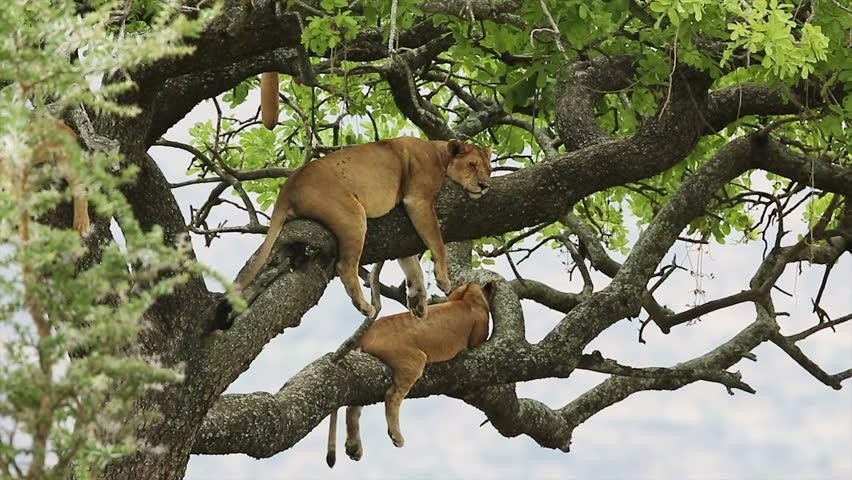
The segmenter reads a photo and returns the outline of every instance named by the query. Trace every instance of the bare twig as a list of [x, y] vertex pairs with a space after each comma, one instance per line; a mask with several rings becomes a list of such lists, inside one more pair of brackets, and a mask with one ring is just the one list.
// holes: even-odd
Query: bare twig
[[569, 252], [575, 264], [580, 271], [584, 284], [582, 295], [590, 295], [594, 290], [594, 285], [590, 273], [585, 264], [585, 259], [582, 257], [577, 249], [564, 232], [561, 236], [563, 244]]
[[786, 353], [804, 369], [817, 379], [826, 385], [831, 387], [836, 390], [841, 389], [840, 381], [836, 378], [826, 372], [808, 357], [804, 353], [794, 342], [776, 331], [770, 336], [770, 340], [782, 350]]
[[806, 338], [821, 330], [828, 328], [833, 328], [852, 319], [852, 312], [836, 319], [820, 323], [814, 326], [792, 335], [785, 337], [792, 342], [797, 342]]
[[247, 193], [242, 186], [239, 180], [232, 175], [223, 167], [224, 163], [217, 153], [215, 147], [210, 151], [218, 161], [213, 161], [196, 148], [184, 143], [161, 139], [154, 143], [156, 145], [170, 147], [180, 149], [190, 153], [219, 175], [222, 179], [236, 191], [242, 200], [245, 206], [249, 216], [249, 227], [260, 225], [257, 215], [257, 211]]
[[532, 40], [533, 33], [535, 30], [550, 31], [554, 35], [557, 48], [565, 59], [569, 59], [565, 48], [562, 43], [562, 35], [546, 4], [546, 0], [540, 0], [540, 5], [544, 14], [547, 18], [551, 29], [534, 29], [530, 35]]
[[759, 296], [761, 292], [754, 290], [747, 290], [722, 298], [710, 301], [697, 306], [685, 311], [659, 319], [655, 319], [655, 322], [663, 333], [669, 333], [672, 327], [685, 323], [712, 312], [742, 303], [755, 300]]
[[[270, 167], [261, 169], [246, 171], [234, 170], [229, 173], [235, 178], [240, 181], [254, 180], [272, 178], [284, 178], [288, 177], [294, 173], [295, 169], [282, 167]], [[189, 180], [170, 184], [170, 188], [179, 188], [192, 185], [207, 183], [223, 182], [225, 180], [222, 177], [214, 176]]]
[[500, 247], [489, 252], [484, 253], [485, 256], [490, 257], [497, 257], [506, 253], [516, 244], [521, 241], [538, 232], [548, 225], [546, 223], [542, 223], [513, 238]]

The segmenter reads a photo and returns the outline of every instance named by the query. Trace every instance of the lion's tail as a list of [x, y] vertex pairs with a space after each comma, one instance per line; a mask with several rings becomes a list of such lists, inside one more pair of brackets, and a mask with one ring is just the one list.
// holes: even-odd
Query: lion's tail
[[282, 230], [287, 219], [291, 212], [289, 203], [286, 199], [283, 187], [273, 209], [272, 215], [266, 236], [262, 244], [256, 257], [249, 268], [242, 277], [238, 281], [238, 285], [241, 290], [245, 289], [254, 279], [265, 264], [279, 235]]
[[260, 103], [261, 111], [261, 119], [262, 123], [267, 129], [272, 130], [278, 122], [279, 112], [279, 85], [278, 72], [265, 72], [261, 74], [260, 89], [260, 93], [261, 99]]
[[[257, 255], [252, 261], [248, 269], [237, 281], [237, 285], [240, 291], [244, 291], [256, 276], [265, 264], [279, 235], [282, 230], [287, 219], [291, 213], [290, 205], [285, 196], [283, 187], [280, 192], [274, 208], [266, 236]], [[214, 328], [224, 330], [230, 328], [232, 321], [231, 315], [233, 308], [225, 297], [216, 307]]]
[[336, 461], [336, 427], [338, 410], [334, 409], [329, 416], [329, 427], [327, 447], [326, 463], [328, 464], [329, 468], [333, 467]]

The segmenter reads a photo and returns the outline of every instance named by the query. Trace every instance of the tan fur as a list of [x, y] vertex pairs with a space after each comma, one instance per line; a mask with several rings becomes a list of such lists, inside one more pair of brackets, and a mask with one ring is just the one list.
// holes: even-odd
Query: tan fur
[[[446, 177], [460, 183], [472, 198], [478, 198], [490, 188], [490, 148], [483, 149], [457, 141], [426, 141], [411, 137], [401, 137], [342, 149], [307, 164], [290, 176], [279, 193], [272, 215], [267, 235], [256, 259], [238, 283], [243, 290], [255, 277], [266, 262], [274, 243], [287, 220], [295, 218], [309, 218], [323, 223], [336, 236], [339, 248], [337, 270], [343, 284], [354, 305], [366, 316], [373, 316], [374, 309], [363, 296], [357, 275], [367, 227], [367, 219], [383, 216], [402, 202], [416, 230], [433, 255], [438, 286], [447, 293], [451, 286], [447, 275], [446, 252], [434, 208], [434, 201]], [[422, 314], [426, 291], [422, 287], [422, 273], [415, 257], [400, 260], [410, 288], [414, 285], [416, 298], [410, 299], [409, 309]]]
[[262, 123], [267, 129], [271, 130], [277, 125], [279, 114], [279, 74], [276, 72], [265, 72], [261, 74], [260, 89], [260, 95], [261, 99], [260, 103], [261, 119]]
[[70, 164], [70, 157], [65, 149], [69, 144], [77, 141], [77, 135], [65, 122], [57, 121], [57, 130], [62, 138], [44, 141], [34, 149], [33, 155], [36, 162], [52, 161], [56, 162], [60, 170], [65, 177], [72, 194], [73, 210], [73, 227], [81, 236], [85, 236], [91, 228], [91, 223], [88, 211], [88, 203], [85, 185], [80, 181]]
[[[393, 381], [385, 396], [386, 419], [390, 438], [395, 446], [402, 448], [404, 441], [399, 425], [399, 412], [402, 400], [422, 375], [424, 368], [427, 364], [450, 360], [464, 350], [480, 346], [488, 337], [489, 304], [496, 285], [492, 281], [483, 287], [474, 283], [464, 284], [452, 292], [445, 303], [428, 307], [428, 314], [425, 320], [418, 320], [407, 312], [379, 318], [367, 331], [359, 342], [359, 349], [376, 357], [393, 369]], [[346, 411], [347, 423], [347, 437], [345, 445], [347, 455], [354, 460], [359, 460], [363, 453], [359, 429], [360, 406], [349, 406]], [[326, 459], [329, 466], [333, 466], [335, 459], [337, 411], [333, 411], [329, 417], [328, 451]]]

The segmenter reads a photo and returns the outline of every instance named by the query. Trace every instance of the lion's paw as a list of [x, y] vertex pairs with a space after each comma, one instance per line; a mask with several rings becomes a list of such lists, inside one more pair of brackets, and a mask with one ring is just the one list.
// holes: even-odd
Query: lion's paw
[[424, 319], [426, 316], [426, 302], [425, 295], [421, 296], [411, 296], [407, 297], [407, 305], [409, 310], [416, 318], [420, 319]]
[[354, 444], [345, 443], [345, 449], [346, 453], [351, 460], [358, 461], [362, 458], [363, 452], [362, 444], [359, 442]]
[[360, 313], [366, 317], [373, 318], [375, 317], [377, 312], [375, 308], [369, 303], [364, 302], [359, 304], [355, 304], [356, 308], [360, 311]]
[[388, 433], [388, 434], [392, 441], [395, 447], [400, 448], [404, 446], [404, 439], [401, 433], [394, 434], [389, 428]]
[[452, 285], [450, 281], [447, 277], [441, 278], [441, 277], [436, 278], [436, 282], [439, 288], [444, 294], [449, 295], [452, 290]]

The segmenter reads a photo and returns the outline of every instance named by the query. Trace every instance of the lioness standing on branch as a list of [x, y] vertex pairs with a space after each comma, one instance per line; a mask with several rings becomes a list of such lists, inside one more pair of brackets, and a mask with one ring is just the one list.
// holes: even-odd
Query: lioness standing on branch
[[[476, 283], [463, 284], [450, 293], [445, 303], [429, 306], [429, 314], [425, 320], [414, 319], [408, 312], [381, 317], [369, 327], [357, 345], [359, 349], [376, 357], [393, 370], [393, 380], [385, 395], [385, 408], [388, 433], [395, 447], [403, 447], [404, 441], [399, 424], [399, 413], [402, 401], [416, 382], [420, 379], [427, 364], [450, 360], [464, 350], [474, 348], [485, 342], [488, 337], [490, 306], [497, 285], [492, 281], [482, 286]], [[360, 460], [363, 450], [360, 434], [359, 422], [362, 406], [349, 406], [346, 410], [346, 453], [353, 460]], [[335, 464], [337, 409], [329, 415], [328, 447], [326, 461], [330, 468]]]
[[[473, 200], [486, 193], [491, 185], [490, 148], [481, 148], [455, 140], [445, 141], [427, 141], [411, 137], [401, 137], [341, 149], [305, 165], [288, 178], [278, 195], [266, 237], [254, 262], [238, 282], [239, 289], [244, 289], [255, 277], [266, 262], [274, 244], [286, 221], [295, 218], [306, 218], [320, 221], [336, 236], [339, 248], [337, 270], [348, 295], [361, 313], [369, 317], [374, 316], [374, 308], [363, 296], [357, 272], [365, 239], [368, 218], [382, 217], [401, 202], [420, 237], [432, 252], [437, 283], [441, 290], [448, 294], [451, 286], [447, 273], [446, 252], [434, 206], [436, 197], [446, 177], [458, 182]], [[418, 317], [424, 317], [426, 301], [421, 270], [416, 256], [399, 259], [409, 288], [408, 307]]]

